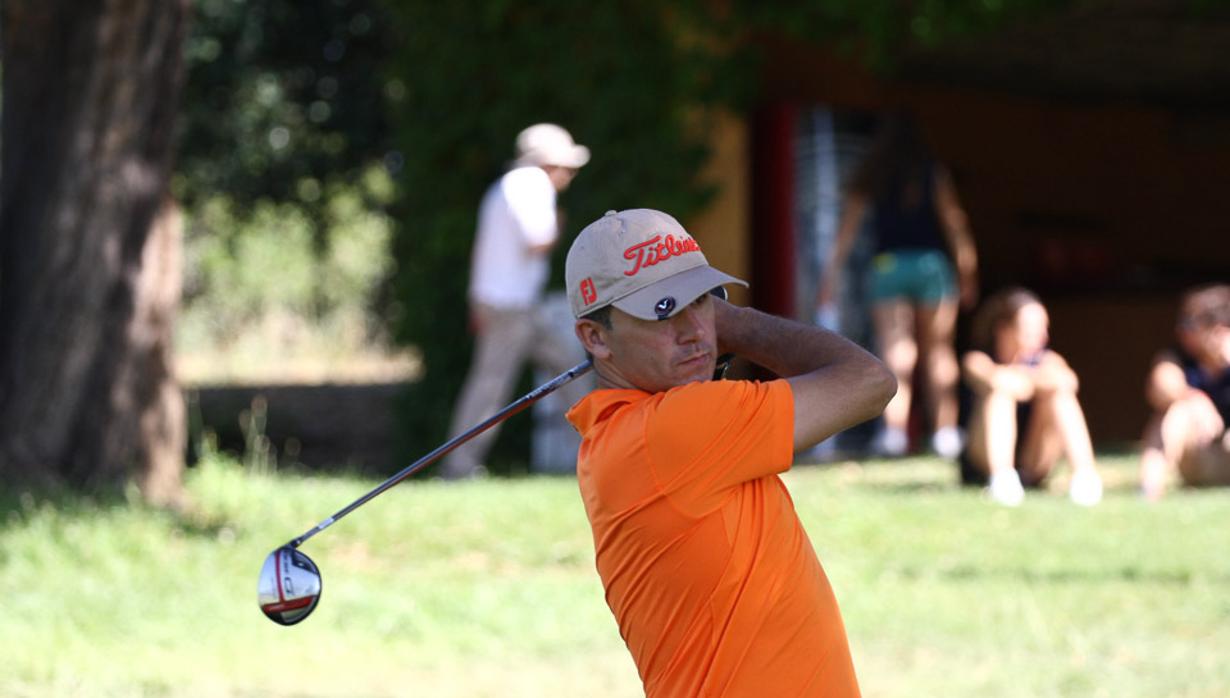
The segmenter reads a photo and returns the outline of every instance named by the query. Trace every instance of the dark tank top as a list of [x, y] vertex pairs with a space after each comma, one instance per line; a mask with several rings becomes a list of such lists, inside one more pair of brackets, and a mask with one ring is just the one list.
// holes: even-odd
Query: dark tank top
[[890, 183], [884, 195], [877, 197], [874, 205], [875, 225], [877, 236], [876, 253], [888, 252], [909, 249], [946, 251], [934, 201], [935, 165], [928, 165], [923, 170], [923, 175], [917, 182], [918, 192], [910, 192], [910, 178], [900, 172]]
[[1217, 409], [1226, 425], [1230, 427], [1230, 368], [1224, 370], [1217, 376], [1211, 376], [1202, 369], [1195, 359], [1180, 349], [1173, 349], [1180, 360], [1180, 365], [1183, 370], [1187, 384], [1206, 393]]

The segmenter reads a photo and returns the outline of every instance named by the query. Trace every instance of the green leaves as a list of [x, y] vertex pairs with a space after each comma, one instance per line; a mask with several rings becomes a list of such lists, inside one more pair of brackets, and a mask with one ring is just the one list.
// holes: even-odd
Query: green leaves
[[[265, 0], [259, 3], [228, 0], [197, 0], [195, 18], [185, 52], [188, 73], [179, 148], [177, 196], [191, 207], [201, 197], [224, 192], [246, 206], [264, 197], [280, 201], [294, 199], [296, 183], [307, 176], [325, 182], [355, 178], [370, 162], [380, 162], [389, 150], [383, 81], [379, 78], [392, 42], [392, 32], [378, 0], [312, 3], [310, 11], [292, 0]], [[316, 217], [320, 212], [308, 206], [309, 216]]]
[[760, 3], [753, 0], [735, 0], [731, 13], [739, 18], [742, 31], [783, 35], [814, 44], [829, 44], [857, 54], [872, 67], [881, 70], [892, 70], [910, 50], [937, 46], [1000, 28], [1011, 22], [1024, 20], [1073, 5], [1072, 0], [917, 0], [910, 2], [895, 0], [816, 0], [784, 6], [778, 3]]
[[406, 37], [392, 58], [391, 73], [404, 87], [404, 98], [393, 104], [399, 149], [406, 157], [397, 209], [398, 295], [406, 305], [397, 336], [422, 348], [426, 372], [412, 399], [407, 428], [421, 448], [442, 440], [454, 399], [464, 379], [469, 359], [465, 291], [478, 205], [484, 191], [512, 160], [515, 135], [524, 127], [543, 120], [560, 123], [593, 152], [593, 158], [560, 199], [567, 221], [555, 262], [552, 286], [561, 286], [563, 254], [579, 229], [609, 208], [658, 207], [685, 218], [704, 204], [707, 192], [695, 178], [706, 154], [705, 132], [689, 128], [684, 115], [710, 105], [708, 56], [683, 51], [664, 10], [651, 1], [619, 4], [468, 1], [447, 3], [400, 3], [391, 11]]

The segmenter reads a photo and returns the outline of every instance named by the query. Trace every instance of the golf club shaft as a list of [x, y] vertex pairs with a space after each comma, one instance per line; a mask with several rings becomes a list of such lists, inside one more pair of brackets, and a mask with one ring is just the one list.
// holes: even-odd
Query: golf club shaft
[[591, 362], [586, 360], [537, 388], [505, 407], [489, 418], [465, 432], [453, 438], [389, 478], [372, 490], [288, 543], [290, 547], [295, 548], [349, 513], [459, 446], [495, 425], [520, 412], [560, 387], [585, 374], [592, 368]]

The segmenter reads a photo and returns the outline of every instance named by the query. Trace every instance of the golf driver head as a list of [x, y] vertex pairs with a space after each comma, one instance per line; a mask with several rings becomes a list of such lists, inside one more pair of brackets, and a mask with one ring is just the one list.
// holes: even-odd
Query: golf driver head
[[258, 602], [263, 613], [274, 622], [287, 626], [296, 624], [311, 614], [318, 603], [322, 588], [322, 579], [318, 568], [310, 558], [295, 548], [286, 545], [270, 553], [265, 560], [260, 575], [258, 587]]

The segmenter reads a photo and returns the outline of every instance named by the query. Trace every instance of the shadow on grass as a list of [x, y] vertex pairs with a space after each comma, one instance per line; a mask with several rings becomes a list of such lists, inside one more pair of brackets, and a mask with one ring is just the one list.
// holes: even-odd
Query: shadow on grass
[[848, 457], [838, 460], [815, 462], [802, 459], [795, 463], [795, 468], [802, 471], [827, 472], [843, 483], [861, 490], [892, 494], [928, 493], [951, 492], [960, 489], [959, 475], [955, 465], [929, 457], [906, 457], [893, 459]]
[[153, 506], [142, 501], [135, 492], [101, 491], [90, 493], [82, 493], [66, 487], [42, 487], [33, 489], [0, 491], [0, 532], [27, 525], [36, 518], [51, 515], [62, 520], [85, 519], [97, 519], [119, 511], [138, 511], [152, 519], [160, 519], [185, 536], [215, 538], [224, 530], [233, 527], [233, 523], [216, 516], [209, 516], [189, 505], [179, 509]]
[[[891, 495], [979, 492], [985, 485], [972, 477], [969, 482], [963, 481], [960, 464], [931, 455], [918, 454], [895, 458], [870, 457], [851, 453], [819, 461], [802, 456], [795, 463], [795, 469], [830, 473], [839, 482], [862, 491]], [[1126, 447], [1097, 451], [1099, 470], [1102, 476], [1106, 492], [1132, 492], [1138, 488], [1137, 453]], [[1044, 482], [1030, 490], [1064, 492], [1072, 473], [1066, 459], [1061, 461]]]
[[889, 482], [869, 482], [860, 484], [860, 489], [892, 494], [937, 493], [959, 491], [963, 489], [976, 490], [972, 487], [964, 488], [955, 478], [950, 481], [940, 481], [932, 479], [926, 480], [922, 479], [902, 481], [897, 480]]
[[892, 573], [909, 580], [938, 579], [947, 582], [980, 584], [990, 581], [1006, 581], [1056, 585], [1079, 584], [1101, 584], [1109, 582], [1146, 583], [1167, 586], [1189, 586], [1196, 582], [1230, 586], [1230, 574], [1205, 574], [1182, 570], [1152, 570], [1131, 566], [1110, 567], [1103, 569], [1059, 569], [1039, 570], [1020, 567], [988, 568], [971, 565], [960, 565], [951, 567], [935, 569], [910, 566], [892, 569]]
[[57, 487], [37, 487], [18, 490], [0, 491], [0, 529], [19, 526], [33, 518], [49, 510], [65, 516], [82, 516], [119, 507], [125, 507], [129, 505], [120, 493], [101, 493], [88, 495]]

